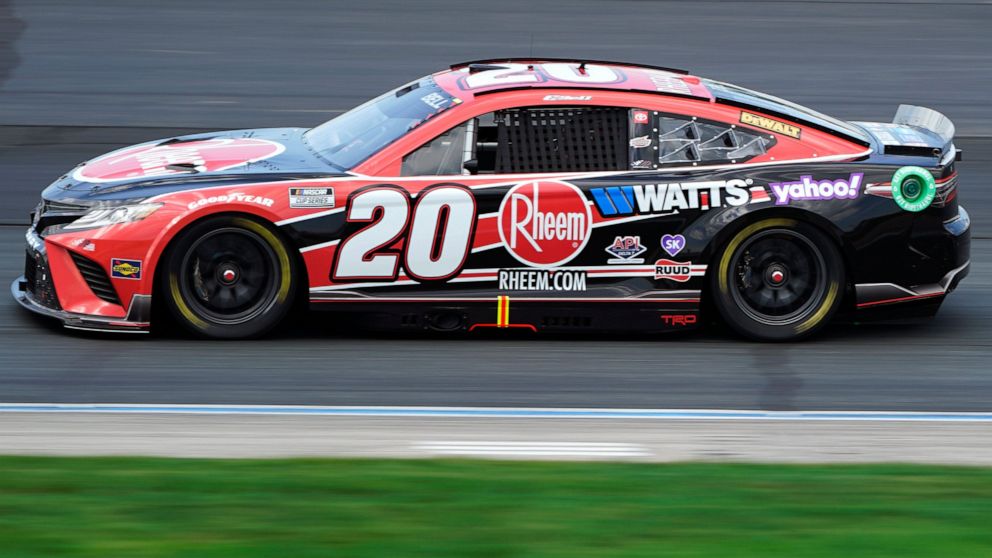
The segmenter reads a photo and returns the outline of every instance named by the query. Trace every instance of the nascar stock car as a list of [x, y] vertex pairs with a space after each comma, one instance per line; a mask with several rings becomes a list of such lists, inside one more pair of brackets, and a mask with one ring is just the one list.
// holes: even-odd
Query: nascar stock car
[[312, 129], [285, 128], [232, 131], [175, 137], [120, 149], [81, 164], [45, 189], [27, 235], [26, 274], [11, 285], [14, 297], [26, 308], [61, 319], [68, 328], [147, 332], [154, 316], [170, 317], [196, 334], [218, 338], [257, 337], [279, 324], [296, 304], [335, 312], [330, 319], [358, 327], [472, 332], [484, 328], [519, 328], [536, 331], [625, 330], [646, 331], [681, 330], [720, 318], [741, 334], [766, 341], [806, 337], [840, 314], [883, 318], [932, 315], [969, 269], [969, 216], [958, 203], [952, 123], [934, 110], [902, 104], [891, 123], [844, 122], [772, 96], [676, 70], [635, 64], [555, 59], [498, 59], [463, 63], [403, 86]]

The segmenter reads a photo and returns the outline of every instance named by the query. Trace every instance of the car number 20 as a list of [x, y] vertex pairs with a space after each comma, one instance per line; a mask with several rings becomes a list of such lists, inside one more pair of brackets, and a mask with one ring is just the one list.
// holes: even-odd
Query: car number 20
[[393, 186], [376, 187], [358, 191], [350, 196], [346, 213], [346, 221], [368, 224], [344, 239], [337, 250], [331, 278], [335, 281], [349, 281], [364, 280], [393, 281], [397, 279], [401, 265], [409, 277], [418, 281], [436, 281], [449, 279], [462, 270], [471, 248], [476, 224], [477, 209], [474, 197], [468, 189], [457, 185], [439, 185], [423, 190], [413, 200], [407, 191]]

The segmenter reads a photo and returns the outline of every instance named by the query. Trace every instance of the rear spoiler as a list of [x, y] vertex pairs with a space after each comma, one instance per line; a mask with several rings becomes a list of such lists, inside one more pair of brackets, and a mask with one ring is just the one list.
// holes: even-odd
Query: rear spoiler
[[923, 107], [903, 104], [899, 107], [893, 120], [894, 124], [909, 126], [928, 130], [941, 138], [945, 144], [953, 140], [955, 128], [952, 122], [944, 115], [934, 110]]

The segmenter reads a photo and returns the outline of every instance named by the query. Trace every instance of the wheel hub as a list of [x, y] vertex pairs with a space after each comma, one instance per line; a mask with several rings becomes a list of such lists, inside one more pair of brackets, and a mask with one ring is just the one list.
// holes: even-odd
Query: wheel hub
[[225, 262], [218, 267], [218, 276], [217, 278], [220, 283], [227, 286], [231, 286], [238, 282], [241, 276], [240, 270], [239, 270], [237, 265], [231, 262]]
[[765, 283], [772, 288], [779, 288], [785, 285], [789, 276], [789, 270], [784, 264], [778, 263], [774, 263], [767, 267], [764, 275]]

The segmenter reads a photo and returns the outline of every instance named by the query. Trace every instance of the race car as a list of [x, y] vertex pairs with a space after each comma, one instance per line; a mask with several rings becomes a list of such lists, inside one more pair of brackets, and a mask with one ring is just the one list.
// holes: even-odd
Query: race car
[[211, 338], [260, 337], [282, 323], [297, 305], [330, 312], [328, 321], [355, 328], [473, 332], [493, 328], [549, 332], [686, 330], [718, 319], [753, 340], [785, 341], [808, 337], [842, 314], [858, 320], [932, 315], [969, 270], [969, 215], [958, 203], [954, 126], [945, 116], [927, 108], [901, 105], [891, 123], [842, 121], [775, 97], [674, 69], [626, 63], [542, 58], [482, 60], [462, 63], [395, 89], [312, 129], [288, 128], [229, 131], [168, 138], [126, 147], [80, 164], [45, 189], [27, 234], [26, 274], [13, 282], [12, 294], [25, 308], [60, 319], [66, 327], [125, 332], [149, 332], [153, 315], [169, 318], [195, 334]]

